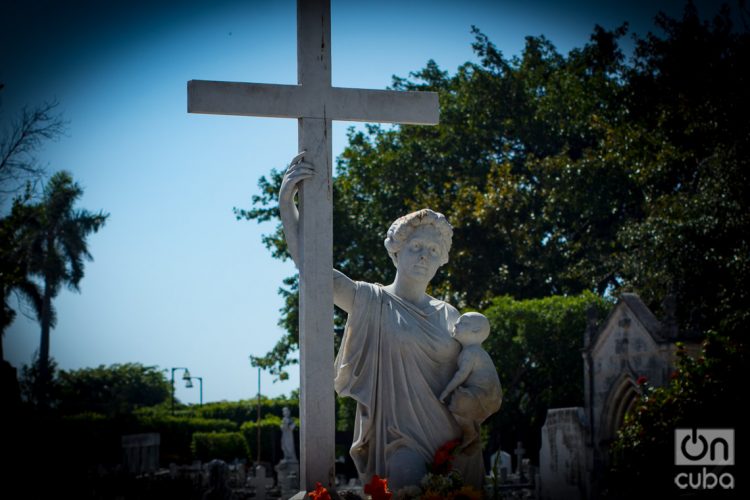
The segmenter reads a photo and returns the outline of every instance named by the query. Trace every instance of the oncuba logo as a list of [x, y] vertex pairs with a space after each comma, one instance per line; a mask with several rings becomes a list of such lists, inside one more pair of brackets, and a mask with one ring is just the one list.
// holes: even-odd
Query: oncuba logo
[[[674, 482], [681, 489], [713, 489], [719, 487], [723, 489], [734, 489], [734, 476], [724, 468], [735, 464], [734, 429], [694, 429], [675, 429], [675, 466], [704, 466], [699, 470], [694, 469], [676, 474]], [[706, 466], [712, 466], [719, 469], [708, 470]]]

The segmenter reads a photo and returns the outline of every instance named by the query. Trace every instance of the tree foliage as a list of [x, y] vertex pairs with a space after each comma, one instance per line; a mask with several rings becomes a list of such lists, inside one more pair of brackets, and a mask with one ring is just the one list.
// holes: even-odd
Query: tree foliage
[[[748, 319], [746, 282], [750, 276], [747, 180], [750, 131], [748, 92], [748, 33], [732, 28], [729, 11], [723, 9], [712, 22], [702, 22], [691, 3], [680, 20], [656, 16], [657, 33], [637, 39], [633, 58], [627, 62], [618, 44], [628, 26], [611, 31], [596, 27], [588, 43], [563, 55], [545, 37], [528, 37], [522, 54], [508, 58], [476, 27], [473, 48], [479, 62], [466, 62], [451, 76], [432, 61], [409, 78], [394, 78], [395, 89], [438, 91], [442, 122], [437, 126], [367, 127], [364, 132], [349, 131], [349, 144], [338, 159], [334, 190], [334, 265], [354, 279], [386, 283], [395, 272], [381, 242], [390, 223], [404, 213], [427, 206], [444, 213], [455, 227], [451, 261], [436, 275], [429, 292], [458, 306], [484, 309], [495, 296], [509, 295], [518, 299], [578, 294], [587, 289], [601, 296], [634, 290], [653, 307], [669, 292], [677, 296], [680, 327], [700, 331], [729, 322], [738, 324]], [[266, 364], [282, 369], [297, 345], [296, 278], [289, 278], [283, 291], [286, 301], [280, 322], [289, 333], [266, 358]], [[262, 221], [277, 218], [277, 194], [282, 172], [275, 170], [261, 180], [251, 210], [235, 210], [238, 217]], [[279, 228], [263, 239], [276, 258], [286, 258], [286, 248]]]
[[747, 359], [747, 344], [738, 336], [709, 332], [703, 345], [701, 354], [693, 359], [682, 346], [678, 352], [678, 366], [668, 385], [656, 388], [646, 382], [641, 385], [641, 396], [632, 413], [626, 415], [623, 427], [618, 431], [617, 439], [613, 444], [613, 467], [606, 481], [610, 497], [630, 498], [639, 491], [640, 485], [648, 484], [655, 494], [661, 493], [665, 497], [673, 496], [677, 491], [673, 483], [675, 472], [668, 474], [663, 465], [674, 463], [674, 428], [725, 428], [737, 429], [736, 450], [743, 449], [742, 443], [747, 441], [741, 433], [746, 420], [738, 409], [742, 407], [745, 381], [743, 370]]
[[238, 432], [213, 432], [209, 433], [195, 432], [192, 436], [191, 449], [194, 459], [208, 462], [214, 459], [219, 459], [229, 462], [236, 459], [240, 459], [247, 460], [250, 455], [250, 450], [244, 436]]
[[[41, 327], [41, 339], [38, 361], [40, 384], [51, 381], [49, 366], [49, 335], [56, 322], [56, 316], [52, 301], [64, 285], [75, 291], [79, 291], [79, 285], [84, 275], [84, 260], [93, 260], [87, 245], [87, 236], [102, 227], [109, 215], [102, 212], [94, 213], [74, 207], [84, 192], [68, 172], [61, 171], [54, 174], [45, 185], [40, 202], [35, 202], [28, 198], [23, 202], [15, 201], [11, 214], [3, 220], [4, 238], [6, 233], [5, 226], [9, 227], [7, 235], [12, 251], [3, 253], [3, 258], [8, 258], [9, 262], [3, 262], [3, 269], [10, 268], [20, 283], [33, 282], [39, 283], [38, 288], [30, 288], [27, 293], [35, 307]], [[4, 310], [8, 309], [7, 302], [4, 302]], [[2, 298], [7, 301], [7, 294]]]
[[[95, 368], [85, 368], [74, 370], [57, 370], [54, 360], [51, 364], [51, 382], [46, 384], [48, 392], [45, 399], [62, 414], [71, 415], [82, 413], [96, 413], [110, 417], [132, 413], [139, 408], [150, 407], [168, 402], [171, 394], [171, 388], [164, 372], [154, 366], [144, 366], [139, 363], [114, 364], [109, 366], [101, 365]], [[35, 405], [39, 404], [38, 396], [40, 380], [39, 363], [35, 362], [31, 366], [23, 366], [21, 384], [25, 399]]]
[[29, 203], [32, 195], [30, 189], [14, 200], [10, 214], [0, 220], [0, 298], [3, 302], [0, 306], [0, 360], [4, 359], [1, 338], [5, 331], [12, 323], [17, 313], [11, 306], [11, 297], [15, 294], [19, 296], [19, 302], [30, 304], [37, 317], [41, 317], [43, 305], [42, 292], [38, 283], [33, 277], [33, 272], [28, 254], [34, 234], [36, 211]]
[[58, 407], [61, 412], [68, 414], [88, 412], [95, 412], [107, 415], [113, 415], [129, 413], [140, 407], [154, 406], [168, 401], [171, 393], [170, 385], [163, 371], [154, 366], [144, 366], [139, 363], [124, 363], [126, 364], [101, 365], [95, 368], [86, 368], [75, 370], [60, 370], [57, 380], [59, 402]]
[[498, 446], [505, 450], [512, 450], [518, 440], [522, 440], [533, 458], [540, 446], [539, 431], [545, 422], [547, 408], [579, 406], [583, 400], [582, 386], [583, 372], [580, 352], [583, 347], [583, 333], [586, 329], [589, 309], [598, 317], [603, 317], [613, 305], [590, 292], [568, 297], [555, 296], [538, 299], [516, 300], [508, 296], [496, 297], [484, 312], [491, 324], [491, 336], [482, 344], [495, 363], [503, 390], [502, 409], [487, 421], [490, 432], [490, 450], [496, 450]]

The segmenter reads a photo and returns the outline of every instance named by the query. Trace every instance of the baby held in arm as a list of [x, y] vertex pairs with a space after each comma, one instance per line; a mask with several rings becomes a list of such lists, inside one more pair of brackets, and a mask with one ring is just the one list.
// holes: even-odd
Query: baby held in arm
[[479, 425], [488, 417], [500, 409], [502, 398], [502, 391], [496, 368], [488, 353], [481, 346], [482, 342], [487, 339], [490, 333], [490, 325], [486, 317], [479, 313], [471, 312], [460, 316], [454, 327], [452, 335], [463, 347], [458, 359], [458, 370], [439, 397], [440, 401], [444, 403], [450, 395], [449, 409], [464, 432], [460, 449], [469, 453], [476, 447], [480, 446]]

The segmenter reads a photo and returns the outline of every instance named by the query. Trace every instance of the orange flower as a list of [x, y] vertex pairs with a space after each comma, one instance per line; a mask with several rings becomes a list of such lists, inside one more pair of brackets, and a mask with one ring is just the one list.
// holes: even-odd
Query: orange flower
[[332, 500], [330, 495], [326, 488], [318, 481], [316, 484], [316, 488], [313, 492], [308, 492], [308, 496], [313, 500]]
[[364, 492], [371, 496], [372, 500], [390, 500], [392, 497], [392, 493], [388, 489], [387, 479], [381, 479], [376, 473], [372, 478], [370, 483], [364, 486]]

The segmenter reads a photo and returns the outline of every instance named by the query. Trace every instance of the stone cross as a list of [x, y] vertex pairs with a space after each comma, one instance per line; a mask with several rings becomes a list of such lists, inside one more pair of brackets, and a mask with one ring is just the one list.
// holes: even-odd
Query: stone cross
[[254, 498], [257, 500], [266, 500], [266, 488], [273, 485], [273, 478], [268, 478], [266, 475], [266, 471], [265, 467], [261, 465], [257, 465], [255, 468], [255, 475], [249, 481], [255, 490], [255, 494]]
[[305, 159], [316, 168], [316, 176], [303, 182], [300, 191], [300, 264], [300, 422], [301, 486], [313, 490], [317, 481], [332, 487], [334, 483], [335, 399], [333, 385], [333, 354], [332, 162], [331, 120], [415, 124], [437, 124], [439, 116], [437, 93], [355, 89], [332, 87], [331, 80], [330, 0], [297, 0], [297, 51], [298, 85], [255, 84], [192, 80], [188, 82], [188, 112], [199, 113], [290, 118], [298, 118], [298, 151], [305, 151]]
[[523, 447], [521, 441], [517, 441], [517, 448], [513, 451], [517, 458], [517, 474], [519, 475], [519, 479], [522, 480], [523, 476], [523, 469], [522, 467], [523, 457], [526, 451]]

